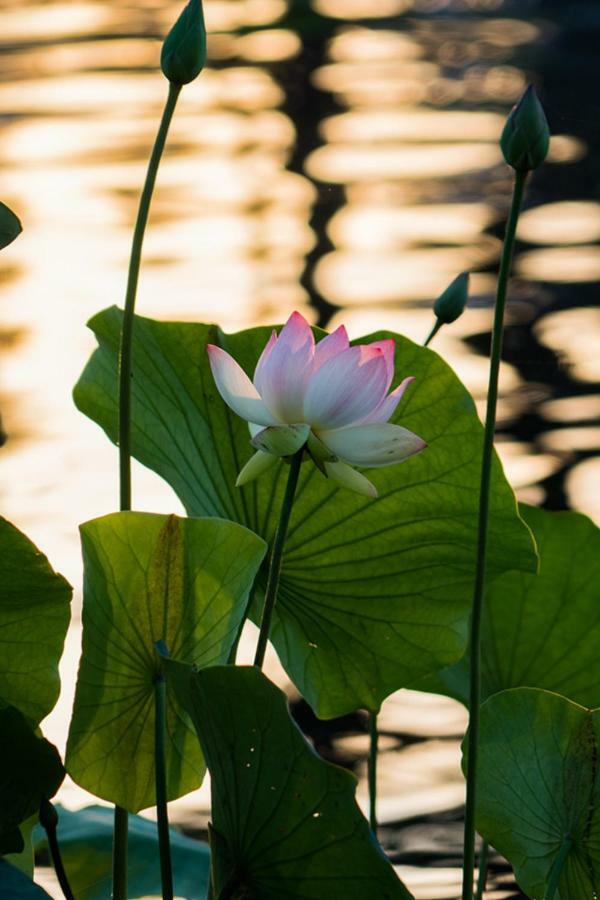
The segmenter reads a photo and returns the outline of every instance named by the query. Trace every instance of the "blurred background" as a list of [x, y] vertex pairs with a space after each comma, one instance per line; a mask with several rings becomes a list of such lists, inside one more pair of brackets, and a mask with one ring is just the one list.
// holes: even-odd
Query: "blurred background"
[[[498, 136], [510, 108], [530, 81], [538, 87], [554, 135], [548, 163], [531, 178], [521, 219], [501, 376], [498, 448], [519, 498], [552, 509], [573, 507], [600, 519], [600, 350], [597, 294], [600, 277], [600, 58], [600, 0], [206, 0], [210, 66], [182, 92], [159, 177], [143, 261], [137, 311], [160, 318], [218, 321], [226, 331], [285, 320], [294, 308], [325, 328], [345, 322], [353, 338], [385, 326], [422, 342], [432, 324], [431, 302], [461, 269], [473, 272], [470, 307], [460, 321], [442, 330], [432, 345], [456, 370], [483, 409], [493, 290], [512, 177], [498, 149]], [[1, 451], [1, 513], [27, 533], [76, 587], [75, 621], [65, 653], [63, 698], [43, 730], [63, 745], [78, 651], [81, 570], [77, 524], [117, 508], [117, 454], [97, 427], [76, 412], [69, 393], [95, 343], [84, 324], [99, 308], [122, 303], [131, 234], [142, 180], [167, 88], [158, 66], [161, 42], [183, 5], [165, 0], [3, 0], [0, 12], [0, 196], [22, 219], [25, 233], [0, 257], [0, 408], [8, 441]], [[462, 802], [459, 741], [466, 720], [462, 707], [442, 698], [400, 692], [382, 710], [381, 839], [415, 896], [424, 900], [458, 897]], [[360, 715], [324, 725], [297, 703], [296, 715], [321, 752], [364, 776], [367, 739]], [[182, 511], [168, 487], [137, 465], [134, 470], [134, 506], [140, 510]], [[174, 807], [174, 819], [196, 834], [207, 822], [207, 787]], [[519, 897], [506, 868], [496, 859], [489, 898]], [[89, 801], [82, 792], [68, 784], [61, 799], [73, 807]]]

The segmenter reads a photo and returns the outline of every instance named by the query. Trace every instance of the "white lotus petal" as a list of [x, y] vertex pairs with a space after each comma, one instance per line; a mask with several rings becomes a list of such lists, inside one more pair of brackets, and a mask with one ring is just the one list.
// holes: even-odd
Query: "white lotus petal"
[[277, 457], [284, 457], [293, 455], [306, 443], [310, 430], [308, 425], [299, 424], [268, 427], [263, 429], [251, 439], [251, 443], [254, 447]]
[[296, 311], [290, 317], [269, 351], [261, 365], [258, 380], [256, 384], [267, 407], [283, 422], [292, 423], [304, 421], [303, 402], [305, 387], [312, 370], [314, 351], [314, 337], [308, 322]]
[[304, 420], [319, 429], [334, 429], [350, 425], [364, 418], [377, 408], [386, 395], [388, 380], [386, 362], [382, 349], [363, 345], [350, 348], [325, 362], [311, 377], [306, 388], [304, 404]]
[[244, 466], [237, 477], [236, 486], [240, 487], [258, 477], [271, 467], [278, 461], [277, 457], [259, 450], [250, 459]]
[[377, 498], [377, 490], [373, 484], [363, 475], [348, 465], [342, 462], [325, 462], [324, 465], [326, 474], [329, 479], [343, 487], [352, 491], [371, 498]]
[[207, 345], [207, 349], [212, 372], [217, 388], [222, 398], [235, 413], [248, 421], [256, 422], [265, 426], [278, 424], [278, 420], [271, 413], [261, 398], [251, 381], [235, 360], [226, 352], [220, 348], [213, 345]]
[[265, 367], [267, 362], [274, 347], [278, 340], [276, 331], [273, 330], [270, 337], [261, 354], [257, 363], [254, 373], [253, 382], [260, 395], [262, 396], [262, 387]]
[[321, 431], [318, 436], [335, 455], [352, 465], [368, 468], [385, 466], [397, 463], [419, 452], [427, 446], [425, 441], [407, 429], [394, 424], [373, 424], [346, 428], [333, 431]]
[[414, 380], [414, 376], [409, 376], [403, 380], [399, 386], [387, 396], [375, 410], [359, 423], [362, 425], [379, 423], [380, 424], [387, 423], [395, 411], [408, 385]]
[[345, 328], [342, 324], [333, 332], [318, 342], [315, 348], [313, 367], [313, 372], [322, 366], [325, 362], [341, 353], [349, 348], [349, 342], [347, 333]]

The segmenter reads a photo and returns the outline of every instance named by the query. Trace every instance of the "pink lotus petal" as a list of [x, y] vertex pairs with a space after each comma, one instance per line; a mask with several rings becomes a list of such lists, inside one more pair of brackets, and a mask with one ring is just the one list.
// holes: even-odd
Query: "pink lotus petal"
[[395, 411], [408, 385], [414, 380], [414, 376], [409, 376], [403, 380], [399, 386], [387, 396], [373, 412], [360, 422], [361, 425], [372, 424], [382, 424], [388, 422]]
[[303, 400], [305, 386], [312, 369], [314, 353], [314, 338], [310, 326], [301, 314], [295, 312], [290, 317], [271, 348], [260, 370], [258, 388], [267, 407], [284, 422], [293, 423], [303, 422]]
[[421, 438], [403, 427], [391, 424], [374, 424], [350, 427], [333, 431], [320, 431], [319, 436], [323, 443], [338, 457], [349, 464], [367, 468], [387, 466], [400, 462], [424, 449], [427, 445]]
[[387, 388], [388, 379], [386, 363], [383, 350], [364, 345], [350, 348], [325, 362], [312, 376], [307, 384], [304, 403], [304, 421], [319, 428], [332, 429], [344, 427], [362, 419], [376, 409], [384, 398]]
[[264, 369], [272, 351], [278, 339], [277, 332], [273, 330], [269, 339], [263, 350], [255, 368], [253, 382], [259, 393], [262, 394], [262, 384], [264, 376]]
[[349, 342], [347, 333], [345, 328], [342, 324], [332, 333], [327, 336], [317, 343], [315, 350], [313, 368], [313, 372], [322, 366], [325, 362], [341, 353], [349, 348]]
[[395, 341], [392, 339], [386, 339], [366, 345], [373, 349], [379, 349], [383, 352], [386, 365], [386, 369], [388, 378], [388, 382], [386, 386], [386, 392], [389, 388], [393, 379], [395, 371], [394, 359], [395, 353]]
[[279, 424], [277, 419], [273, 416], [259, 395], [256, 389], [246, 374], [232, 357], [226, 352], [220, 348], [209, 344], [207, 348], [211, 369], [218, 391], [225, 402], [236, 414], [245, 419], [265, 426]]

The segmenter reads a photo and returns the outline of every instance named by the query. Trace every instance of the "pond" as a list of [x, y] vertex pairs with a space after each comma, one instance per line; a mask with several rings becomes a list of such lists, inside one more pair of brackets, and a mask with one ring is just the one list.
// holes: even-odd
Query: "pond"
[[[530, 80], [539, 86], [554, 135], [548, 164], [530, 182], [520, 229], [501, 376], [498, 448], [519, 498], [554, 509], [572, 506], [598, 517], [600, 413], [597, 291], [600, 278], [599, 128], [596, 96], [600, 1], [563, 3], [557, 0], [382, 0], [377, 4], [356, 0], [207, 0], [210, 68], [182, 94], [161, 172], [145, 247], [138, 310], [162, 319], [218, 321], [226, 331], [284, 320], [294, 308], [328, 329], [344, 322], [354, 338], [385, 326], [422, 342], [431, 325], [431, 302], [461, 269], [473, 271], [471, 307], [460, 321], [442, 331], [432, 346], [451, 363], [481, 405], [485, 399], [492, 292], [511, 180], [496, 142], [508, 110]], [[180, 8], [178, 3], [4, 0], [0, 14], [0, 197], [19, 213], [26, 233], [2, 258], [0, 336], [3, 347], [0, 407], [8, 440], [3, 448], [1, 493], [4, 515], [27, 532], [74, 585], [82, 583], [77, 524], [117, 506], [117, 455], [95, 426], [76, 412], [69, 394], [95, 342], [84, 324], [95, 311], [122, 301], [131, 232], [139, 190], [166, 88], [156, 69], [161, 40]], [[462, 792], [459, 743], [466, 719], [461, 707], [442, 698], [402, 691], [387, 702], [382, 714], [381, 808], [382, 840], [416, 897], [426, 900], [458, 896]], [[366, 722], [358, 716], [321, 724], [299, 703], [295, 715], [322, 753], [361, 775], [360, 798], [365, 799]], [[60, 744], [72, 696], [79, 637], [80, 590], [64, 663], [65, 694], [43, 729]], [[138, 509], [180, 512], [181, 505], [158, 477], [136, 465], [133, 496]], [[193, 830], [207, 823], [208, 791], [174, 804], [173, 819]], [[492, 898], [518, 897], [505, 866], [497, 865]], [[68, 806], [87, 802], [83, 792], [68, 784], [61, 797]], [[283, 673], [271, 659], [269, 672], [285, 684]]]

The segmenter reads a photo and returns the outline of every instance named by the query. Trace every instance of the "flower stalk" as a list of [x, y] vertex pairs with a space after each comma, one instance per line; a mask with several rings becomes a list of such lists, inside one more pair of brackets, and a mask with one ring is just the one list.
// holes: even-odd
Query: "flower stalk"
[[489, 859], [489, 845], [487, 841], [482, 841], [479, 854], [478, 869], [478, 877], [476, 891], [475, 900], [483, 900], [487, 879]]
[[545, 894], [544, 900], [554, 900], [558, 890], [560, 878], [570, 851], [572, 848], [573, 840], [570, 834], [566, 834], [563, 839], [558, 855], [551, 869]]
[[149, 211], [157, 174], [168, 132], [179, 94], [182, 86], [170, 83], [167, 97], [160, 124], [152, 151], [140, 200], [131, 249], [119, 354], [119, 456], [120, 478], [120, 507], [121, 511], [131, 509], [131, 402], [132, 348], [134, 317], [142, 249]]
[[57, 879], [65, 899], [66, 900], [75, 900], [73, 892], [70, 886], [61, 856], [57, 835], [58, 815], [54, 806], [48, 799], [43, 798], [40, 805], [39, 814], [39, 820], [46, 833], [50, 854]]
[[378, 828], [377, 811], [377, 776], [378, 744], [379, 734], [378, 729], [377, 718], [378, 714], [373, 711], [369, 711], [369, 736], [370, 740], [368, 764], [369, 813], [369, 823], [373, 834], [377, 837]]
[[467, 781], [464, 835], [464, 855], [462, 900], [472, 900], [475, 856], [475, 815], [480, 709], [481, 701], [481, 628], [485, 579], [489, 510], [490, 486], [497, 404], [499, 371], [502, 347], [504, 316], [508, 281], [514, 248], [516, 229], [528, 171], [516, 171], [512, 199], [502, 252], [497, 288], [492, 337], [488, 391], [483, 446], [479, 501], [477, 550], [475, 580], [470, 630], [469, 652], [470, 656], [469, 727], [467, 739]]
[[170, 845], [167, 799], [165, 742], [166, 734], [166, 681], [162, 674], [155, 679], [155, 775], [157, 820], [161, 877], [162, 896], [163, 900], [173, 900], [173, 881]]
[[259, 635], [254, 661], [254, 665], [262, 669], [269, 636], [273, 613], [277, 599], [285, 543], [294, 499], [298, 482], [304, 449], [300, 448], [291, 458], [289, 465], [289, 473], [278, 525], [275, 535], [270, 561]]

